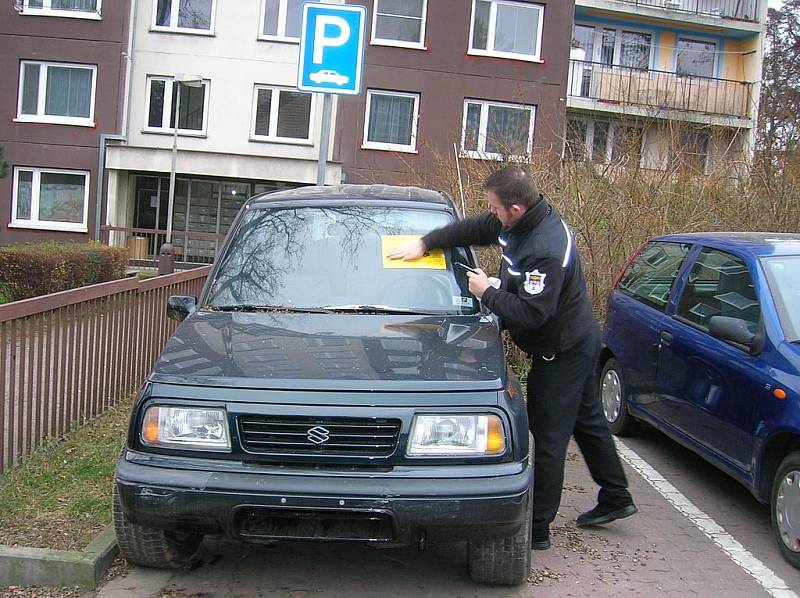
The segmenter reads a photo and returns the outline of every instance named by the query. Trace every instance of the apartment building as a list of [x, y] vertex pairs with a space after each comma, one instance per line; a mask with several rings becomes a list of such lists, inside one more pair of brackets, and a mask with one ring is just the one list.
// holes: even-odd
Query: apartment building
[[573, 0], [348, 0], [348, 4], [360, 4], [367, 7], [368, 19], [362, 95], [340, 99], [335, 150], [348, 182], [394, 182], [425, 181], [443, 160], [454, 159], [454, 143], [463, 159], [493, 160], [511, 156], [525, 159], [535, 152], [562, 152], [569, 52], [574, 4]]
[[[108, 238], [113, 244], [128, 244], [135, 259], [156, 255], [170, 227], [178, 261], [211, 262], [241, 204], [254, 193], [316, 183], [322, 107], [321, 96], [296, 90], [302, 3], [297, 0], [137, 0], [132, 22], [132, 59], [128, 111], [129, 124], [126, 141], [108, 148]], [[327, 183], [340, 183], [341, 168], [331, 160], [324, 175]], [[170, 175], [172, 171], [173, 144], [176, 148], [174, 198], [170, 209]]]
[[0, 72], [4, 72], [4, 84], [0, 88], [0, 104], [5, 117], [0, 123], [0, 144], [12, 168], [9, 176], [0, 180], [0, 245], [56, 239], [82, 241], [89, 240], [97, 218], [95, 207], [100, 173], [98, 169], [99, 149], [103, 135], [120, 133], [124, 125], [123, 102], [127, 61], [129, 2], [125, 0], [9, 0], [0, 4]]
[[604, 163], [621, 163], [660, 170], [680, 164], [700, 173], [744, 163], [751, 156], [756, 128], [767, 5], [765, 0], [576, 0], [567, 96], [566, 158]]

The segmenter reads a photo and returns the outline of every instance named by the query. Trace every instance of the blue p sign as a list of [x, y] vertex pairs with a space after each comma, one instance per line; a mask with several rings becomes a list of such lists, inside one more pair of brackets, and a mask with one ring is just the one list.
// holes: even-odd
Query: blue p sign
[[360, 92], [362, 72], [366, 14], [366, 9], [362, 6], [339, 5], [306, 3], [303, 7], [303, 17], [300, 50], [300, 60], [298, 72], [298, 89], [319, 92], [356, 95]]

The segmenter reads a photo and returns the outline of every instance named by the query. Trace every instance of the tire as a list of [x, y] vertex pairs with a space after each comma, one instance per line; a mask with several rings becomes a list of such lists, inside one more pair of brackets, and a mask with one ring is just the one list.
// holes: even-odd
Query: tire
[[[525, 521], [519, 531], [510, 536], [471, 541], [468, 544], [468, 568], [471, 579], [475, 582], [483, 584], [512, 586], [524, 583], [530, 574], [531, 562], [531, 527], [533, 507], [533, 491], [532, 484], [528, 491]], [[532, 451], [529, 455], [531, 467], [533, 463]], [[529, 439], [531, 450], [533, 446], [533, 440]]]
[[611, 358], [606, 361], [601, 374], [599, 384], [599, 392], [603, 413], [612, 434], [619, 436], [630, 435], [636, 428], [636, 423], [628, 410], [628, 403], [626, 391], [626, 387], [621, 369], [616, 359]]
[[115, 482], [112, 491], [112, 514], [117, 541], [120, 551], [129, 563], [141, 566], [164, 569], [176, 569], [190, 566], [197, 560], [196, 555], [204, 535], [169, 531], [135, 524], [127, 520], [123, 513]]
[[795, 451], [786, 456], [779, 466], [773, 480], [771, 498], [771, 515], [773, 532], [777, 543], [784, 559], [796, 568], [800, 568], [800, 451]]

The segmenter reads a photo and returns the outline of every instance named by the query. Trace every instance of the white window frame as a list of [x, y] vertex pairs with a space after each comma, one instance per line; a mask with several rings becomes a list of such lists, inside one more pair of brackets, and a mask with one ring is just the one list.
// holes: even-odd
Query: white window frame
[[[713, 79], [717, 78], [719, 54], [720, 52], [720, 45], [717, 40], [700, 36], [686, 35], [677, 35], [675, 43], [675, 50], [673, 66], [673, 70], [678, 77], [692, 77], [709, 78]], [[680, 40], [706, 44], [714, 44], [712, 68], [712, 73], [710, 77], [702, 75], [688, 74], [679, 74], [677, 70], [678, 54], [679, 50], [678, 45]]]
[[[145, 90], [144, 123], [142, 131], [146, 133], [165, 134], [174, 134], [174, 128], [169, 126], [172, 109], [172, 89], [175, 82], [172, 76], [154, 75], [148, 75]], [[162, 127], [153, 127], [149, 125], [149, 118], [151, 87], [153, 81], [165, 81], [164, 104], [162, 114]], [[203, 78], [204, 90], [203, 125], [201, 130], [178, 128], [178, 136], [205, 137], [207, 133], [209, 109], [210, 80]], [[178, 124], [178, 114], [176, 114], [176, 128]]]
[[[621, 33], [626, 32], [648, 35], [650, 36], [650, 41], [647, 70], [652, 70], [653, 68], [655, 42], [655, 34], [653, 31], [626, 26], [622, 27], [618, 26], [608, 26], [601, 24], [580, 21], [576, 21], [574, 25], [578, 25], [594, 29], [593, 52], [593, 56], [586, 59], [588, 61], [607, 68], [634, 68], [622, 65], [619, 61], [621, 54], [621, 48], [622, 42]], [[614, 30], [614, 59], [611, 66], [601, 65], [603, 34], [605, 30]]]
[[[411, 92], [401, 92], [388, 90], [370, 89], [367, 92], [364, 123], [362, 149], [382, 150], [407, 153], [418, 153], [416, 147], [418, 120], [419, 122], [419, 106], [420, 94]], [[380, 95], [412, 98], [414, 100], [411, 133], [411, 139], [409, 145], [368, 141], [369, 122], [371, 111], [372, 95]]]
[[45, 16], [74, 18], [92, 20], [102, 20], [101, 11], [102, 0], [96, 0], [96, 7], [95, 12], [74, 11], [51, 8], [52, 0], [42, 0], [42, 7], [30, 7], [30, 0], [21, 0], [22, 4], [21, 14], [33, 16]]
[[[477, 0], [472, 0], [472, 7], [467, 54], [472, 55], [497, 57], [541, 63], [542, 39], [545, 9], [544, 5], [513, 0], [491, 0], [487, 40], [487, 49], [474, 49], [472, 45], [475, 23], [475, 16]], [[539, 17], [537, 37], [537, 44], [534, 55], [497, 51], [492, 49], [494, 45], [497, 5], [521, 6], [536, 8], [539, 12]]]
[[[485, 151], [487, 136], [489, 107], [499, 107], [526, 110], [530, 112], [528, 139], [526, 149], [526, 156], [514, 155], [515, 158], [525, 158], [531, 155], [533, 144], [533, 135], [535, 127], [536, 105], [531, 105], [483, 100], [472, 98], [465, 98], [463, 106], [461, 143], [460, 147], [462, 155], [468, 157], [476, 159], [502, 159], [504, 155]], [[478, 134], [478, 150], [469, 150], [465, 149], [468, 104], [481, 104], [481, 113]]]
[[377, 25], [380, 0], [374, 0], [374, 7], [372, 20], [371, 37], [370, 44], [375, 45], [426, 50], [425, 41], [427, 17], [427, 8], [428, 0], [423, 0], [422, 12], [420, 28], [420, 38], [418, 42], [412, 42], [382, 38], [377, 37]]
[[[11, 228], [22, 228], [52, 230], [71, 232], [88, 232], [88, 216], [90, 177], [90, 171], [65, 169], [15, 166], [13, 170], [13, 186], [11, 208], [11, 219], [8, 225]], [[41, 191], [41, 176], [44, 173], [83, 175], [85, 181], [84, 192], [83, 223], [72, 223], [48, 221], [42, 221], [38, 219], [40, 195]], [[31, 220], [17, 220], [18, 184], [18, 176], [20, 172], [32, 172], [31, 199]]]
[[278, 14], [277, 35], [270, 35], [264, 34], [264, 23], [266, 15], [266, 0], [261, 0], [260, 17], [258, 27], [258, 35], [257, 39], [261, 40], [276, 41], [299, 44], [300, 42], [300, 37], [292, 37], [286, 35], [286, 22], [288, 9], [287, 4], [288, 0], [279, 0]]
[[[296, 88], [256, 84], [254, 88], [252, 107], [252, 114], [250, 130], [250, 140], [299, 145], [313, 145], [313, 140], [315, 116], [316, 95], [308, 92], [300, 92]], [[277, 131], [280, 91], [305, 93], [311, 96], [308, 137], [302, 138], [281, 137], [277, 135]], [[256, 125], [258, 90], [271, 90], [272, 96], [270, 104], [269, 127], [270, 134], [266, 136], [257, 134], [255, 129]]]
[[[97, 66], [84, 64], [50, 62], [26, 60], [20, 62], [20, 69], [18, 85], [18, 98], [17, 115], [14, 122], [31, 122], [57, 124], [91, 127], [95, 126], [94, 118], [96, 94]], [[89, 70], [92, 72], [90, 108], [89, 117], [72, 117], [52, 115], [45, 115], [44, 110], [46, 99], [46, 87], [49, 69], [51, 67], [59, 67]], [[25, 65], [39, 65], [39, 84], [37, 98], [37, 107], [36, 114], [22, 114], [23, 101]]]
[[180, 0], [172, 0], [171, 5], [170, 22], [171, 26], [160, 26], [156, 24], [158, 12], [158, 0], [152, 0], [151, 8], [152, 6], [151, 30], [157, 32], [161, 32], [182, 33], [198, 35], [206, 35], [211, 36], [215, 35], [215, 23], [217, 0], [212, 0], [210, 20], [210, 25], [209, 29], [201, 29], [181, 27], [177, 27], [178, 18], [179, 14]]
[[[612, 163], [614, 145], [618, 127], [638, 128], [642, 130], [641, 149], [639, 166], [642, 165], [644, 158], [648, 131], [646, 127], [628, 122], [622, 122], [616, 119], [599, 119], [573, 114], [567, 114], [567, 121], [571, 119], [581, 121], [586, 124], [586, 132], [584, 142], [584, 154], [583, 161], [587, 163], [604, 164]], [[608, 132], [602, 158], [603, 159], [595, 158], [594, 153], [594, 138], [595, 126], [598, 120], [608, 123]], [[566, 141], [562, 154], [562, 158], [567, 157]]]

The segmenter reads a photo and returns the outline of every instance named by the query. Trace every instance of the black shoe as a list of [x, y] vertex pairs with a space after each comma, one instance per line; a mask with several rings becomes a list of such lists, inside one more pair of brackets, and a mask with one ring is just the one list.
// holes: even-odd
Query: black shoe
[[618, 519], [626, 518], [638, 512], [637, 508], [633, 502], [621, 506], [617, 505], [603, 504], [599, 504], [589, 511], [577, 516], [576, 523], [578, 527], [603, 525]]
[[531, 546], [532, 550], [545, 550], [549, 549], [551, 545], [549, 537], [549, 526], [544, 528], [533, 528]]

